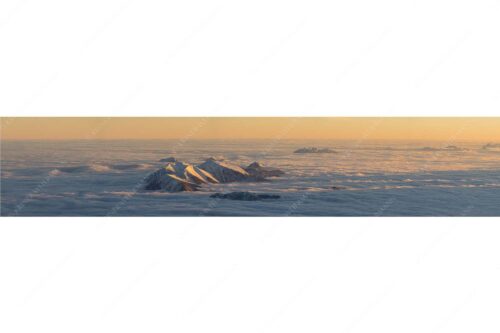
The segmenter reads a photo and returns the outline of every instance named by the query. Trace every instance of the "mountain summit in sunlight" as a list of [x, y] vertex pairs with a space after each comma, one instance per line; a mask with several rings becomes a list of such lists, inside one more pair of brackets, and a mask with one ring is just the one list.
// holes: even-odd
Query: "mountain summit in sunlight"
[[159, 169], [148, 176], [145, 180], [144, 190], [163, 190], [169, 192], [196, 191], [199, 190], [201, 185], [208, 184], [226, 183], [244, 181], [263, 181], [270, 177], [277, 177], [284, 174], [282, 170], [264, 167], [257, 162], [255, 162], [244, 168], [226, 161], [216, 159], [212, 157], [198, 166], [178, 161], [166, 163], [166, 166]]

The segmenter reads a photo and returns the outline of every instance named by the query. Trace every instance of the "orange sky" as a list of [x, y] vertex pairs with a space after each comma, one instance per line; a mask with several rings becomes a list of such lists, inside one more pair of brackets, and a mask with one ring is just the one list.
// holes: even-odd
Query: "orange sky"
[[15, 118], [1, 118], [1, 140], [56, 140], [79, 139], [252, 139], [342, 139], [385, 140], [428, 140], [451, 141], [500, 141], [500, 117], [492, 118], [429, 118], [401, 118], [397, 117], [385, 118], [333, 117], [328, 118], [316, 117], [305, 118], [283, 117], [209, 117], [205, 118], [193, 117], [178, 118], [174, 117], [111, 117], [107, 118], [83, 117], [19, 117]]

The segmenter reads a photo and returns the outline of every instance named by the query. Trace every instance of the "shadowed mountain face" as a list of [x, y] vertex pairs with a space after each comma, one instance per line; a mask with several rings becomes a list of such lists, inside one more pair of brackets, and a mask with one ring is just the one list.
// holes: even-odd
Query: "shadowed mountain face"
[[255, 162], [244, 168], [234, 164], [221, 160], [217, 160], [213, 158], [209, 158], [203, 163], [197, 166], [181, 162], [170, 162], [164, 167], [154, 172], [145, 179], [144, 190], [164, 190], [170, 192], [197, 191], [202, 184], [217, 183], [226, 183], [242, 181], [262, 181], [269, 177], [281, 176], [284, 172], [277, 169], [266, 168]]
[[257, 179], [262, 178], [262, 181], [263, 180], [268, 177], [278, 177], [283, 175], [284, 173], [282, 170], [265, 167], [261, 165], [261, 164], [257, 162], [252, 162], [249, 166], [245, 168], [246, 173], [247, 172], [253, 177]]
[[199, 188], [200, 184], [212, 183], [216, 183], [220, 182], [210, 174], [202, 169], [198, 167], [181, 162], [170, 162], [165, 167], [158, 170], [147, 177], [145, 181], [146, 183], [144, 189], [149, 190], [158, 190], [162, 189], [170, 192], [191, 191], [195, 191]]
[[251, 178], [250, 174], [245, 170], [239, 166], [221, 160], [217, 160], [213, 158], [209, 158], [203, 163], [199, 167], [212, 175], [221, 183], [226, 183], [246, 180]]

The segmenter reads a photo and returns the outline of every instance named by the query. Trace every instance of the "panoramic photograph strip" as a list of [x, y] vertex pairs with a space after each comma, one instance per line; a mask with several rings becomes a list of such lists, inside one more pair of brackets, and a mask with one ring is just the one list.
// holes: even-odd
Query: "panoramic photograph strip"
[[316, 216], [500, 216], [500, 118], [362, 117], [149, 117], [19, 117], [1, 119], [1, 216]]

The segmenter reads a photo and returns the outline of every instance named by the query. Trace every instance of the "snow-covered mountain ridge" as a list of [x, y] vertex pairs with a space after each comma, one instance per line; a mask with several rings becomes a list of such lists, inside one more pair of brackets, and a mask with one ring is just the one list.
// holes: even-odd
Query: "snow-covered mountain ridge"
[[204, 184], [226, 183], [244, 181], [261, 181], [265, 180], [269, 177], [278, 177], [285, 173], [281, 170], [264, 167], [256, 161], [245, 168], [223, 160], [218, 160], [214, 158], [209, 158], [204, 163], [197, 165], [190, 164], [178, 161], [169, 162], [163, 167], [149, 175], [145, 180], [144, 190], [164, 190], [169, 192], [196, 191]]

